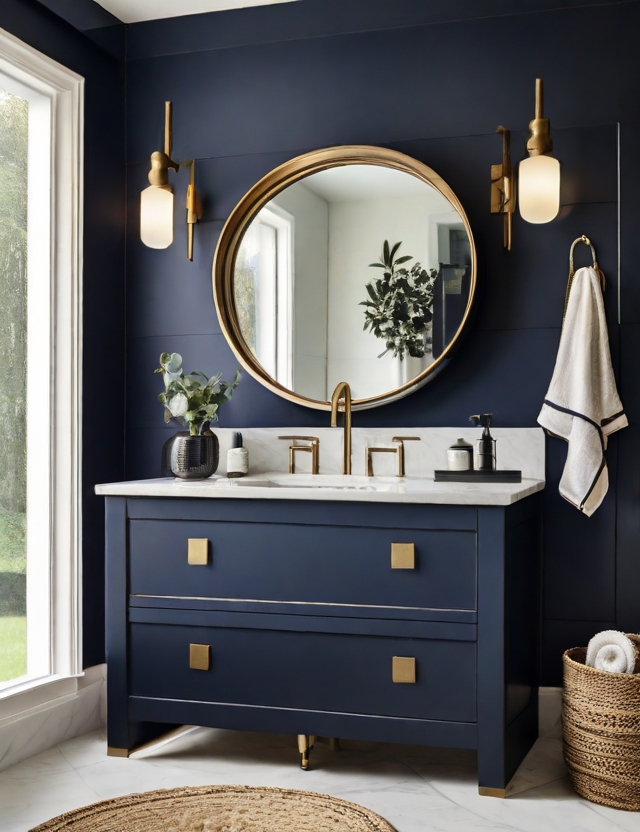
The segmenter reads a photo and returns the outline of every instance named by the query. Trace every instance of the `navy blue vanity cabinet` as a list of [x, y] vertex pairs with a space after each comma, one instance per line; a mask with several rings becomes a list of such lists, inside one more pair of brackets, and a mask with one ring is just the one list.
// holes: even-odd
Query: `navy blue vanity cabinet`
[[500, 795], [537, 735], [537, 689], [539, 601], [540, 500], [538, 493], [507, 507], [205, 498], [106, 497], [107, 573], [108, 753], [126, 756], [132, 748], [181, 724], [478, 749], [479, 784], [483, 793]]

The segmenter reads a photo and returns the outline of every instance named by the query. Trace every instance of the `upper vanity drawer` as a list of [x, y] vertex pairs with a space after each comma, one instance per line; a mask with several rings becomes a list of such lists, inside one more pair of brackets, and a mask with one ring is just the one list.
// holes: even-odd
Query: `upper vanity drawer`
[[130, 521], [130, 594], [136, 595], [178, 596], [204, 598], [309, 602], [313, 603], [469, 610], [476, 609], [476, 536], [474, 532], [355, 528], [320, 526], [188, 521]]

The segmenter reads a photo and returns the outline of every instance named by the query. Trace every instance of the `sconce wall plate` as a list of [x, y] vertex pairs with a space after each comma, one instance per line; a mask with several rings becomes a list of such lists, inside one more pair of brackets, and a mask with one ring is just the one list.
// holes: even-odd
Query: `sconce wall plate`
[[491, 213], [502, 213], [504, 217], [503, 245], [505, 249], [511, 250], [512, 234], [512, 219], [516, 204], [515, 181], [510, 155], [510, 132], [501, 125], [495, 131], [503, 136], [503, 153], [502, 164], [491, 165]]

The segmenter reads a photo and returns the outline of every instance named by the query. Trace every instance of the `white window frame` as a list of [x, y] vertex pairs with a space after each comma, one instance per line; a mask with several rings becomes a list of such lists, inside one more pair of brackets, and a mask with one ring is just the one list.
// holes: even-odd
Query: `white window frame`
[[[258, 215], [259, 223], [275, 228], [276, 244], [276, 261], [275, 284], [269, 289], [273, 295], [268, 303], [276, 310], [273, 323], [276, 332], [269, 331], [268, 338], [275, 350], [275, 360], [271, 362], [275, 367], [274, 378], [286, 388], [292, 389], [294, 372], [293, 316], [294, 300], [294, 248], [295, 220], [293, 215], [271, 201], [267, 206], [262, 208]], [[259, 315], [260, 320], [264, 320], [264, 315]]]
[[[34, 309], [48, 330], [50, 360], [39, 380], [49, 389], [49, 419], [32, 411], [27, 416], [27, 441], [48, 464], [48, 476], [42, 477], [43, 465], [27, 466], [27, 505], [36, 498], [40, 505], [45, 494], [49, 505], [48, 518], [40, 518], [39, 544], [48, 549], [49, 557], [40, 565], [48, 571], [48, 582], [40, 583], [39, 598], [49, 606], [50, 643], [38, 657], [37, 667], [45, 670], [39, 675], [0, 689], [0, 718], [75, 691], [82, 668], [81, 585], [81, 459], [82, 395], [82, 269], [84, 78], [0, 29], [0, 73], [33, 93], [34, 109], [48, 114], [51, 136], [49, 159], [29, 158], [29, 166], [37, 164], [39, 176], [50, 175], [50, 204], [29, 205], [30, 220], [36, 210], [39, 221], [49, 221], [49, 245], [34, 249], [28, 235], [28, 306], [30, 315]], [[44, 285], [36, 284], [33, 278], [45, 276]], [[35, 379], [27, 379], [28, 390]]]

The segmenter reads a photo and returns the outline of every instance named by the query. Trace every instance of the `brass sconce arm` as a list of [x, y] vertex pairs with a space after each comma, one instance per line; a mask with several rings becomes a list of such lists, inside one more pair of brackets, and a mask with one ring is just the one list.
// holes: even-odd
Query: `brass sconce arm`
[[553, 149], [553, 144], [550, 132], [550, 118], [543, 118], [543, 84], [542, 79], [537, 78], [535, 84], [535, 111], [534, 119], [529, 123], [530, 135], [526, 147], [530, 156], [542, 155], [550, 153]]

